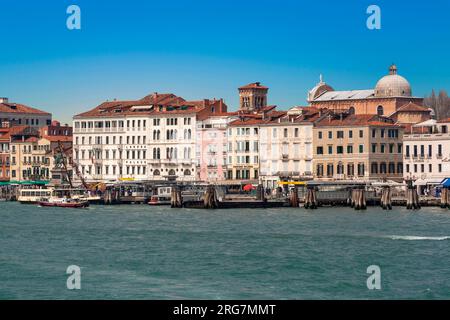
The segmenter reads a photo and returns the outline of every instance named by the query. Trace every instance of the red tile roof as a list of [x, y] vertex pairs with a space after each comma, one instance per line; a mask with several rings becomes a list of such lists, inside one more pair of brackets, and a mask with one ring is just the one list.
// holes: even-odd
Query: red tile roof
[[0, 113], [25, 113], [34, 114], [45, 115], [49, 115], [51, 114], [22, 104], [13, 103], [9, 103], [3, 102], [5, 103], [0, 103]]
[[397, 112], [401, 111], [402, 112], [424, 112], [429, 113], [430, 111], [430, 109], [423, 106], [418, 105], [412, 102], [410, 102], [406, 104], [397, 109], [396, 113]]
[[73, 141], [73, 137], [71, 136], [51, 136], [47, 135], [42, 137], [43, 138], [51, 142], [59, 142], [57, 141], [64, 142], [71, 142]]
[[393, 127], [397, 127], [399, 128], [402, 127], [394, 123], [391, 119], [375, 115], [364, 114], [356, 115], [345, 115], [341, 119], [341, 115], [335, 115], [329, 114], [318, 121], [314, 124], [318, 127], [341, 126], [359, 126], [357, 127], [366, 126], [370, 126]]
[[268, 89], [270, 88], [261, 85], [260, 82], [254, 82], [256, 83], [251, 83], [247, 85], [240, 87], [239, 89]]
[[108, 117], [116, 117], [126, 115], [159, 114], [189, 114], [196, 113], [208, 107], [210, 107], [218, 103], [224, 103], [220, 100], [208, 100], [208, 99], [193, 101], [187, 101], [184, 99], [173, 94], [164, 94], [154, 93], [139, 100], [117, 101], [108, 101], [101, 104], [93, 109], [75, 116], [74, 118], [107, 116]]

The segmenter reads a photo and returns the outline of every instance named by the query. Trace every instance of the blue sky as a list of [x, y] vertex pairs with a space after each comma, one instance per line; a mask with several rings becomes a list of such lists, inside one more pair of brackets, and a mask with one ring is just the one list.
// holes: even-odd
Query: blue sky
[[[0, 0], [0, 38], [2, 42], [0, 53], [0, 96], [7, 96], [13, 101], [27, 104], [52, 112], [55, 118], [68, 123], [74, 114], [90, 109], [106, 99], [136, 99], [153, 92], [172, 92], [187, 99], [224, 98], [231, 110], [237, 106], [237, 87], [257, 80], [270, 87], [269, 102], [285, 109], [294, 105], [304, 105], [307, 90], [316, 84], [321, 72], [327, 82], [337, 90], [373, 88], [392, 62], [396, 62], [400, 73], [410, 81], [414, 95], [421, 96], [429, 93], [432, 88], [450, 90], [450, 0], [421, 1], [383, 0], [310, 1], [226, 0], [221, 1], [203, 0], [115, 0], [79, 0], [17, 1]], [[80, 5], [82, 15], [82, 29], [71, 31], [66, 28], [66, 8], [72, 4]], [[366, 29], [366, 9], [372, 3], [381, 7], [382, 30]]]

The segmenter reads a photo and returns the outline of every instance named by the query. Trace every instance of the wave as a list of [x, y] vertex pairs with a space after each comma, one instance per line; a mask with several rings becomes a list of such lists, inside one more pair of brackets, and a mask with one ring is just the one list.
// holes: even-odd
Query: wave
[[428, 240], [435, 241], [450, 240], [450, 236], [433, 237], [419, 236], [404, 236], [392, 235], [394, 236], [389, 236], [387, 237], [393, 240], [413, 240], [411, 241], [418, 240]]

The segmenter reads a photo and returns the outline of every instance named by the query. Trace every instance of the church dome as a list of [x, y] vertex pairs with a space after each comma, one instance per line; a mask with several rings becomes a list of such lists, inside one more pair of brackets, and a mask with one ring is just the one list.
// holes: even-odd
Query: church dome
[[307, 101], [310, 102], [311, 102], [324, 93], [330, 91], [334, 91], [334, 89], [323, 81], [322, 75], [320, 75], [320, 80], [318, 84], [308, 92]]
[[403, 77], [397, 74], [397, 67], [393, 64], [389, 69], [389, 74], [380, 79], [376, 85], [375, 90], [375, 97], [410, 97], [412, 93], [411, 91], [411, 87], [408, 81]]

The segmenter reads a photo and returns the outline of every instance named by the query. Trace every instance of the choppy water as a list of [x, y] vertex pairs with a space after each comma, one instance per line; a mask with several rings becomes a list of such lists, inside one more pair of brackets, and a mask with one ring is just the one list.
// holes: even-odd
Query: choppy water
[[[205, 211], [144, 206], [93, 206], [86, 210], [47, 208], [15, 203], [0, 203], [0, 299], [7, 299], [281, 299], [407, 299], [411, 298], [436, 299], [450, 299], [450, 212], [439, 208], [424, 208], [418, 212], [396, 209], [390, 212], [374, 208], [361, 213], [347, 208], [327, 208], [311, 211], [302, 209], [230, 210]], [[66, 290], [66, 269], [70, 264], [82, 267], [81, 290]], [[369, 292], [366, 285], [368, 265], [380, 265], [382, 290]]]

